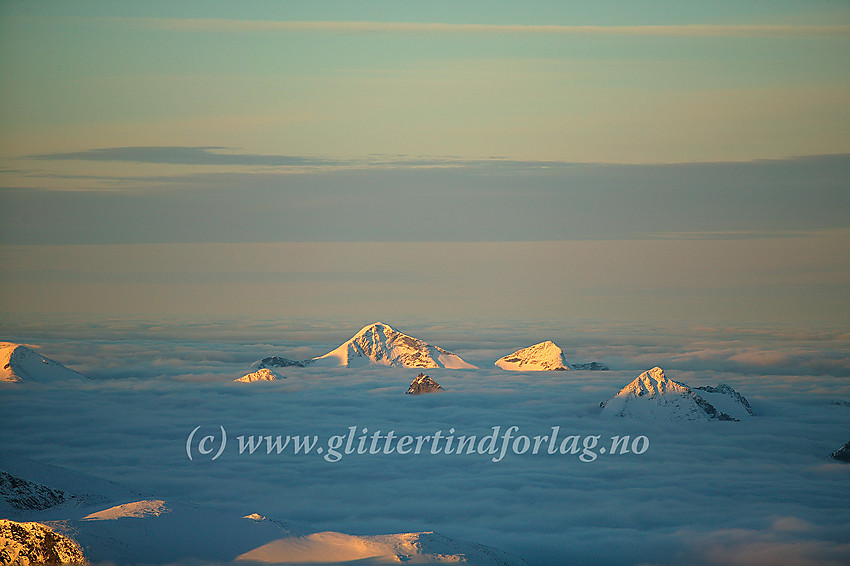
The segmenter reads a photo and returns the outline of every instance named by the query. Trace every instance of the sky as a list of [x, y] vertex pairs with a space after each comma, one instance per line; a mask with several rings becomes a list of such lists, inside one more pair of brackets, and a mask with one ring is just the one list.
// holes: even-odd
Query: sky
[[422, 316], [445, 320], [467, 317], [779, 321], [841, 322], [848, 317], [850, 275], [850, 97], [850, 10], [845, 2], [598, 2], [592, 3], [370, 2], [6, 2], [0, 3], [0, 291], [0, 312], [55, 314], [72, 312], [210, 315], [344, 316], [364, 321]]

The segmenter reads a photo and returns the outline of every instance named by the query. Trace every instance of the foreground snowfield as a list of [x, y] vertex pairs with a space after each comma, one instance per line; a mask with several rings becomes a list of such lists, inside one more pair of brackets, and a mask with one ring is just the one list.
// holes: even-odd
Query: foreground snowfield
[[[301, 551], [352, 561], [340, 548], [397, 548], [405, 540], [379, 537], [399, 533], [424, 533], [499, 549], [533, 564], [842, 564], [850, 560], [850, 467], [825, 458], [850, 439], [850, 381], [847, 374], [848, 340], [842, 333], [704, 332], [687, 341], [671, 333], [568, 331], [561, 337], [547, 329], [570, 359], [598, 359], [612, 366], [612, 372], [506, 372], [492, 366], [494, 360], [535, 341], [536, 328], [481, 329], [477, 334], [429, 327], [411, 334], [448, 348], [481, 369], [428, 369], [428, 373], [447, 390], [439, 395], [404, 395], [417, 370], [401, 368], [280, 368], [286, 379], [246, 384], [231, 381], [245, 374], [253, 361], [272, 354], [304, 359], [329, 351], [351, 335], [350, 326], [326, 333], [293, 327], [278, 343], [266, 330], [192, 328], [120, 331], [91, 329], [72, 334], [24, 328], [1, 338], [43, 346], [39, 352], [95, 379], [71, 382], [3, 384], [0, 394], [0, 452], [4, 461], [30, 459], [21, 472], [49, 477], [37, 463], [52, 464], [110, 481], [98, 484], [111, 501], [89, 500], [73, 509], [78, 540], [109, 561], [133, 550], [117, 536], [103, 538], [103, 524], [144, 550], [145, 556], [123, 556], [124, 563], [190, 563], [188, 549], [204, 560], [225, 563], [279, 540], [284, 525], [292, 538], [265, 548], [298, 557]], [[600, 436], [592, 462], [570, 453], [507, 454], [496, 463], [490, 454], [350, 453], [332, 463], [318, 453], [239, 453], [239, 436], [316, 435], [320, 446], [350, 430], [424, 436], [439, 431], [483, 437], [496, 428], [519, 427], [514, 435], [542, 436], [559, 426], [560, 435]], [[671, 379], [690, 384], [728, 383], [749, 400], [757, 416], [738, 422], [672, 422], [606, 417], [598, 408], [644, 370], [660, 364]], [[228, 445], [219, 458], [202, 457], [194, 443], [190, 461], [186, 451], [188, 435], [200, 425], [199, 434], [220, 437], [220, 426], [227, 431]], [[641, 454], [602, 454], [612, 436], [648, 437], [650, 447]], [[68, 509], [17, 514], [17, 520], [59, 520]], [[200, 555], [205, 544], [214, 539], [224, 553]], [[86, 482], [73, 474], [62, 490]], [[267, 521], [242, 518], [255, 513]], [[140, 525], [161, 520], [155, 528]]]

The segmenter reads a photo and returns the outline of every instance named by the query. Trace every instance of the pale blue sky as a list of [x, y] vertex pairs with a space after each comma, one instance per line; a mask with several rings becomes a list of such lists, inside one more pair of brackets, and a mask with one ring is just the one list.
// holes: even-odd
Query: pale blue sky
[[265, 2], [261, 3], [13, 2], [2, 5], [0, 65], [3, 71], [0, 158], [12, 168], [27, 167], [16, 158], [33, 154], [122, 146], [224, 146], [255, 153], [358, 158], [371, 153], [621, 163], [744, 160], [848, 152], [848, 64], [850, 60], [850, 12], [844, 2], [616, 3], [363, 3]]
[[[846, 2], [246, 2], [0, 2], [0, 243], [4, 256], [0, 310], [245, 313], [276, 305], [272, 313], [334, 311], [366, 317], [381, 304], [369, 290], [416, 279], [416, 307], [393, 294], [385, 315], [430, 312], [449, 317], [483, 312], [512, 294], [531, 316], [642, 317], [653, 311], [666, 318], [739, 316], [757, 319], [840, 319], [847, 311], [850, 140], [850, 10]], [[395, 247], [382, 268], [363, 246], [353, 252], [367, 267], [316, 265], [316, 255], [295, 256], [291, 242], [325, 242], [321, 255], [337, 259], [346, 242], [440, 242], [423, 250], [435, 271], [393, 267], [404, 247]], [[262, 255], [245, 265], [222, 259], [225, 269], [194, 262], [196, 278], [159, 265], [156, 245], [221, 246], [221, 258], [262, 253], [264, 243], [284, 244], [287, 270], [266, 274]], [[448, 243], [483, 242], [481, 261], [463, 264], [450, 301], [444, 287], [449, 273], [437, 259]], [[122, 248], [139, 262], [131, 273], [94, 269]], [[701, 258], [714, 267], [697, 278], [678, 278], [679, 257]], [[623, 243], [618, 266], [598, 259], [598, 242]], [[529, 243], [517, 265], [500, 260], [514, 242]], [[560, 242], [552, 259], [533, 252], [533, 242]], [[517, 269], [544, 275], [522, 289]], [[79, 245], [80, 262], [68, 266], [66, 244]], [[595, 270], [577, 279], [571, 275], [589, 260]], [[490, 294], [474, 292], [486, 281], [497, 290]], [[667, 244], [677, 247], [673, 256], [656, 255]], [[743, 244], [759, 261], [740, 256]], [[198, 258], [216, 256], [198, 247]], [[278, 298], [284, 287], [292, 303]], [[196, 298], [228, 297], [218, 303]]]

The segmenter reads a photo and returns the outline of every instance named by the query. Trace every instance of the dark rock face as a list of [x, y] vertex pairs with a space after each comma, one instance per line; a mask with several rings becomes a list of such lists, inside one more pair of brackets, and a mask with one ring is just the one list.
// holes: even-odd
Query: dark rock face
[[697, 395], [696, 394], [693, 398], [696, 403], [706, 414], [709, 418], [716, 419], [723, 421], [732, 421], [739, 422], [739, 419], [733, 417], [723, 412], [718, 410], [712, 405]]
[[279, 367], [305, 367], [305, 362], [293, 360], [287, 358], [276, 356], [271, 357], [267, 357], [261, 360], [258, 365], [258, 369], [263, 369]]
[[432, 393], [444, 390], [438, 383], [428, 376], [422, 373], [421, 373], [413, 380], [406, 394], [415, 395], [428, 393]]
[[702, 390], [711, 393], [720, 393], [731, 397], [737, 400], [740, 404], [744, 406], [748, 414], [752, 416], [754, 412], [751, 406], [745, 397], [739, 393], [730, 386], [726, 384], [720, 384], [718, 387], [704, 386], [693, 388], [696, 390]]
[[841, 462], [850, 463], [850, 442], [848, 442], [837, 450], [831, 453], [830, 457], [836, 460]]
[[573, 370], [581, 370], [602, 371], [606, 371], [610, 370], [608, 366], [599, 362], [589, 362], [573, 364], [571, 366]]
[[16, 510], [44, 510], [63, 503], [67, 500], [64, 491], [54, 489], [22, 479], [0, 470], [0, 495]]

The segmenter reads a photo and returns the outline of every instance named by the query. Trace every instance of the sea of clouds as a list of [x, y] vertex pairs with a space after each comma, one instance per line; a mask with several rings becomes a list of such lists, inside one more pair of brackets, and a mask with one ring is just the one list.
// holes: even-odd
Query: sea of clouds
[[[71, 316], [49, 322], [22, 317], [3, 323], [3, 339], [40, 345], [42, 353], [95, 379], [82, 383], [9, 385], [0, 389], [0, 451], [111, 479], [150, 497], [198, 503], [241, 516], [254, 512], [322, 530], [359, 534], [431, 531], [500, 548], [526, 558], [532, 564], [841, 564], [850, 560], [850, 466], [832, 462], [826, 456], [850, 439], [850, 390], [850, 335], [839, 328], [704, 327], [673, 325], [471, 321], [445, 324], [413, 319], [395, 328], [453, 351], [481, 370], [427, 370], [447, 392], [416, 397], [403, 394], [419, 370], [385, 368], [349, 369], [281, 368], [285, 381], [233, 384], [257, 359], [274, 354], [302, 360], [332, 349], [370, 321], [184, 321], [142, 318], [92, 320]], [[481, 454], [350, 454], [333, 463], [315, 454], [238, 454], [235, 438], [240, 435], [316, 435], [322, 440], [347, 433], [350, 426], [405, 435], [431, 435], [437, 430], [483, 436], [496, 427], [519, 426], [518, 434], [547, 435], [557, 425], [563, 435], [600, 435], [600, 446], [610, 437], [646, 435], [651, 444], [644, 454], [602, 455], [588, 463], [571, 454], [507, 454], [499, 463]], [[642, 422], [601, 417], [598, 407], [642, 371], [659, 364], [671, 378], [695, 386], [728, 383], [748, 398], [758, 416], [744, 422]], [[570, 362], [601, 361], [612, 367], [610, 372], [510, 373], [491, 366], [496, 358], [547, 338], [559, 343]], [[186, 436], [199, 425], [206, 432], [225, 427], [231, 443], [219, 459], [186, 457]]]

